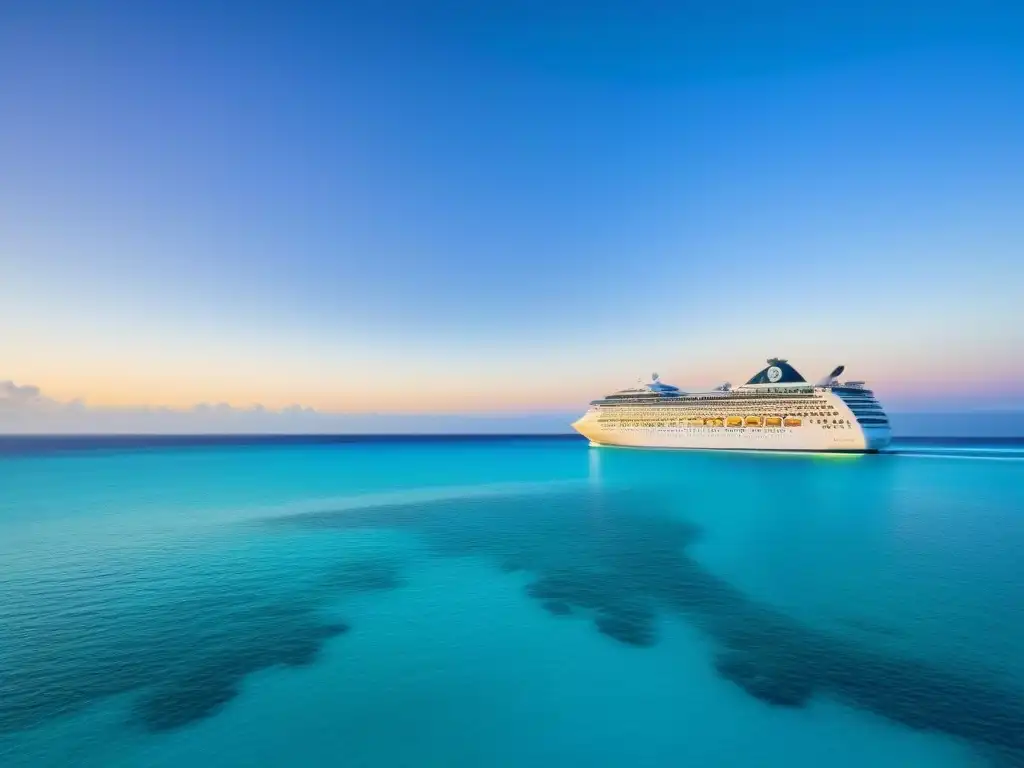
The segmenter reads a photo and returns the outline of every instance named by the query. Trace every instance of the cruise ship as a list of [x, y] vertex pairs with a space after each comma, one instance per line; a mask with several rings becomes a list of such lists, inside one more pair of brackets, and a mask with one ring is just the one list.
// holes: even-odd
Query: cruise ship
[[862, 381], [838, 382], [845, 369], [841, 364], [816, 384], [809, 383], [783, 358], [769, 358], [765, 367], [738, 388], [727, 383], [707, 392], [683, 392], [677, 387], [662, 382], [655, 373], [650, 381], [591, 402], [588, 412], [571, 425], [594, 446], [614, 446], [677, 449], [836, 452], [873, 453], [887, 446], [891, 439], [890, 421], [874, 395]]

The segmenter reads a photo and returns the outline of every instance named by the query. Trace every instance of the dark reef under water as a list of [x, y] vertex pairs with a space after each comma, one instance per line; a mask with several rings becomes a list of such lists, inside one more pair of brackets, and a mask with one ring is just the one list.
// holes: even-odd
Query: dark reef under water
[[[588, 620], [609, 639], [641, 650], [658, 642], [658, 622], [665, 616], [676, 616], [701, 630], [717, 649], [712, 662], [718, 675], [769, 706], [803, 707], [815, 696], [827, 696], [915, 729], [947, 734], [1019, 760], [1024, 756], [1024, 692], [1002, 685], [993, 673], [966, 665], [954, 669], [898, 656], [840, 634], [812, 627], [753, 599], [710, 571], [686, 552], [701, 530], [662, 510], [658, 498], [631, 491], [614, 492], [590, 489], [551, 493], [442, 499], [285, 515], [258, 521], [259, 531], [302, 532], [303, 536], [375, 529], [407, 531], [435, 557], [482, 557], [500, 571], [528, 573], [527, 594], [556, 621]], [[319, 608], [339, 595], [400, 587], [402, 563], [381, 558], [353, 559], [349, 555], [323, 567], [312, 584], [280, 571], [280, 584], [268, 584], [267, 575], [251, 576], [245, 558], [212, 567], [186, 584], [174, 579], [152, 585], [166, 611], [104, 600], [102, 584], [61, 614], [22, 615], [19, 631], [30, 640], [8, 651], [0, 672], [0, 734], [30, 728], [113, 695], [130, 694], [131, 720], [149, 733], [170, 730], [212, 716], [237, 695], [241, 681], [249, 674], [275, 665], [298, 666], [313, 663], [325, 641], [350, 631], [347, 624], [324, 619]], [[140, 573], [130, 570], [110, 578], [140, 579]]]
[[[209, 572], [197, 583], [161, 584], [162, 577], [152, 576], [146, 588], [161, 595], [156, 604], [134, 607], [105, 592], [102, 584], [79, 594], [77, 606], [60, 612], [15, 618], [22, 642], [6, 649], [5, 663], [0, 671], [0, 734], [22, 730], [71, 713], [110, 695], [131, 695], [131, 721], [150, 733], [173, 729], [213, 715], [238, 694], [239, 683], [251, 673], [277, 665], [304, 666], [314, 662], [323, 643], [350, 630], [347, 623], [325, 620], [317, 614], [318, 602], [333, 594], [391, 588], [400, 584], [393, 562], [372, 559], [341, 563], [316, 583], [285, 591], [246, 577], [244, 565]], [[140, 574], [132, 569], [119, 576], [139, 582]]]
[[619, 642], [640, 648], [656, 643], [658, 613], [676, 615], [698, 627], [718, 646], [713, 664], [717, 674], [769, 706], [803, 707], [815, 696], [831, 696], [844, 703], [919, 730], [946, 734], [998, 753], [1015, 764], [1024, 764], [1024, 691], [1001, 685], [995, 672], [966, 665], [952, 669], [882, 651], [840, 635], [810, 627], [776, 609], [753, 600], [702, 566], [685, 550], [701, 533], [696, 527], [658, 511], [658, 501], [634, 492], [591, 491], [535, 497], [491, 497], [311, 513], [276, 519], [273, 524], [323, 529], [404, 528], [414, 532], [439, 556], [484, 556], [504, 571], [527, 571], [535, 577], [526, 590], [549, 614], [588, 616], [598, 631]]

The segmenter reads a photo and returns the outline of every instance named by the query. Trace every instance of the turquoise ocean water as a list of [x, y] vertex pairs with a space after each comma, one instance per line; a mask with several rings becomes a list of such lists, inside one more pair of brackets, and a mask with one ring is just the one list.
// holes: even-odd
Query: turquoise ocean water
[[841, 457], [594, 450], [576, 438], [199, 441], [7, 440], [0, 444], [0, 766], [190, 766], [502, 766], [1024, 766], [1024, 443], [903, 443], [888, 455]]

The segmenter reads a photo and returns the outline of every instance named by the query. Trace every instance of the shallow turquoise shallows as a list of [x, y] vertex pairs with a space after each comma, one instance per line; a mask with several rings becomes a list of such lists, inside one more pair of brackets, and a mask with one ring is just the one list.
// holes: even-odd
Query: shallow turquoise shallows
[[780, 768], [1024, 765], [1024, 442], [897, 444], [891, 453], [866, 456], [761, 455], [594, 449], [574, 438], [370, 439], [366, 440], [7, 440], [0, 444], [0, 766], [18, 766], [209, 766], [536, 767], [749, 766]]

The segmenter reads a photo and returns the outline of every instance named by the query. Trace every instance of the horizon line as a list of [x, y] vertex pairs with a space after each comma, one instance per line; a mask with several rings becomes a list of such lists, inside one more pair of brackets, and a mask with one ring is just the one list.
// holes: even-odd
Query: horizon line
[[[62, 432], [10, 433], [0, 433], [0, 442], [12, 439], [26, 439], [30, 440], [59, 438], [79, 440], [101, 438], [140, 439], [162, 439], [217, 438], [241, 440], [262, 439], [302, 439], [323, 441], [337, 439], [386, 439], [391, 440], [445, 438], [471, 439], [530, 438], [556, 439], [563, 438], [588, 440], [576, 431], [560, 432], [511, 432], [507, 433], [485, 432], [414, 432], [408, 433], [386, 432], [308, 433], [268, 432], [165, 432], [161, 433], [131, 432], [75, 433]], [[936, 440], [994, 440], [999, 441], [1024, 440], [1024, 434], [1004, 436], [910, 435], [894, 435], [894, 439], [905, 440], [915, 439]]]

